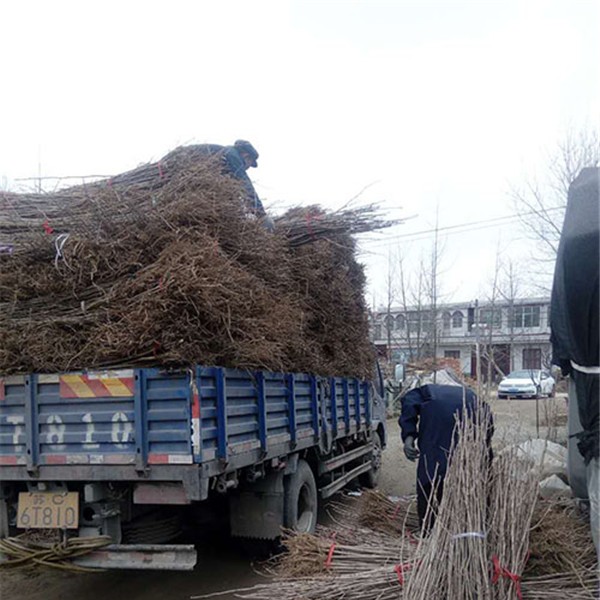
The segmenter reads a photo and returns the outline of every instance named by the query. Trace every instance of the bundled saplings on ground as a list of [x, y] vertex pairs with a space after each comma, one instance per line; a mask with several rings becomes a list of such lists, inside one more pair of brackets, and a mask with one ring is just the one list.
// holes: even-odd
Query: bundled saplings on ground
[[[542, 501], [538, 499], [538, 474], [534, 461], [520, 453], [514, 445], [503, 446], [490, 465], [486, 436], [488, 425], [483, 419], [475, 424], [465, 418], [459, 425], [458, 443], [452, 450], [441, 503], [431, 509], [436, 512], [436, 521], [428, 535], [419, 530], [415, 502], [408, 498], [393, 500], [378, 492], [368, 490], [360, 498], [346, 499], [331, 507], [331, 525], [318, 527], [316, 535], [287, 533], [282, 541], [287, 552], [268, 561], [263, 567], [269, 579], [252, 587], [228, 591], [237, 597], [258, 600], [512, 600], [590, 600], [598, 597], [598, 569], [595, 550], [586, 520], [579, 514], [572, 501]], [[225, 591], [191, 598], [216, 598]]]
[[372, 206], [332, 213], [316, 207], [292, 209], [277, 219], [274, 235], [245, 212], [238, 182], [221, 174], [216, 159], [194, 159], [183, 148], [168, 155], [164, 160], [104, 181], [44, 195], [0, 194], [0, 373], [33, 371], [47, 372], [131, 365], [187, 365], [195, 363], [286, 371], [306, 371], [326, 375], [371, 375], [373, 355], [368, 338], [367, 313], [363, 297], [365, 279], [362, 266], [356, 262], [353, 234], [388, 226]]

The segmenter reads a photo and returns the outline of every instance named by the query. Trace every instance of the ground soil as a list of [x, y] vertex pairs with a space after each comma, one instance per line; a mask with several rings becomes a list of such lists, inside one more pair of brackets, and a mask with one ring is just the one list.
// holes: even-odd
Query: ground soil
[[[231, 541], [209, 546], [200, 548], [198, 565], [193, 572], [146, 572], [116, 571], [88, 574], [80, 574], [32, 569], [21, 571], [0, 571], [0, 600], [57, 600], [68, 599], [103, 600], [126, 598], [130, 600], [188, 600], [191, 596], [250, 586], [263, 579], [255, 570], [255, 566]], [[564, 395], [559, 395], [553, 400], [531, 400], [512, 401], [492, 399], [491, 403], [496, 423], [496, 444], [505, 439], [518, 441], [533, 437], [546, 437], [560, 443], [566, 443], [566, 404]], [[399, 496], [415, 493], [415, 465], [404, 457], [396, 418], [392, 417], [388, 421], [388, 437], [380, 481], [380, 489], [390, 495]], [[219, 595], [220, 600], [232, 600], [234, 595]]]

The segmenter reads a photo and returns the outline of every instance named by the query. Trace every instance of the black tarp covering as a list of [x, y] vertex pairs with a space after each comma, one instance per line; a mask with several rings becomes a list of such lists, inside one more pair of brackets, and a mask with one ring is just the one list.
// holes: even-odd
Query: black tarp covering
[[583, 367], [598, 367], [600, 363], [599, 328], [600, 303], [599, 296], [600, 231], [599, 168], [585, 168], [571, 184], [555, 269], [552, 293], [550, 322], [553, 351], [553, 362], [561, 367], [563, 373], [571, 375], [575, 382], [580, 420], [584, 431], [579, 436], [578, 447], [587, 464], [591, 459], [599, 457], [599, 430], [600, 424], [599, 375], [583, 373], [572, 366], [572, 362]]

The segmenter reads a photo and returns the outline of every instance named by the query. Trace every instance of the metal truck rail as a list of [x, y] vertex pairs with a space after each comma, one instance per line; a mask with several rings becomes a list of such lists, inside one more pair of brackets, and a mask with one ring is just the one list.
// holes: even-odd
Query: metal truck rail
[[[283, 506], [280, 517], [269, 523], [256, 507], [256, 496], [274, 495], [276, 513], [281, 502], [286, 503], [286, 481], [295, 474], [299, 460], [309, 464], [322, 498], [332, 494], [351, 480], [375, 469], [374, 440], [385, 443], [384, 408], [371, 383], [355, 378], [323, 378], [308, 374], [291, 374], [197, 366], [192, 369], [175, 371], [153, 368], [50, 374], [16, 375], [0, 378], [0, 538], [18, 529], [59, 528], [78, 531], [80, 535], [110, 535], [115, 543], [110, 550], [96, 550], [96, 558], [119, 552], [129, 524], [146, 518], [148, 512], [169, 509], [172, 516], [217, 494], [233, 496], [231, 523], [234, 534], [255, 537], [273, 537], [280, 525], [287, 525]], [[152, 535], [141, 541], [152, 547], [150, 563], [160, 564]], [[148, 530], [169, 530], [164, 524]], [[161, 523], [162, 513], [154, 520]]]

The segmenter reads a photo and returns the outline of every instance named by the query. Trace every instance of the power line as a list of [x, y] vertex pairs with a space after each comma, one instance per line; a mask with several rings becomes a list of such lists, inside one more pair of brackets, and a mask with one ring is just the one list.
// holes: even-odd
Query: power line
[[494, 226], [503, 221], [506, 222], [501, 224], [509, 224], [513, 221], [529, 215], [538, 215], [542, 212], [551, 212], [564, 210], [564, 207], [552, 207], [538, 211], [530, 211], [483, 220], [462, 223], [436, 228], [403, 234], [398, 234], [382, 239], [363, 239], [361, 242], [378, 245], [386, 245], [394, 240], [415, 238], [422, 239], [426, 239], [432, 234], [446, 231], [449, 234], [464, 233], [488, 228]]
[[[428, 233], [424, 232], [422, 234], [413, 236], [409, 234], [405, 236], [397, 236], [389, 238], [385, 240], [369, 239], [363, 241], [372, 246], [386, 246], [398, 239], [406, 240], [410, 242], [430, 239], [435, 233], [435, 229]], [[512, 225], [518, 218], [514, 216], [513, 218], [502, 223], [492, 223], [484, 224], [472, 227], [465, 227], [462, 229], [454, 229], [445, 233], [443, 237], [454, 235], [473, 232], [495, 227], [501, 227], [507, 225]]]

